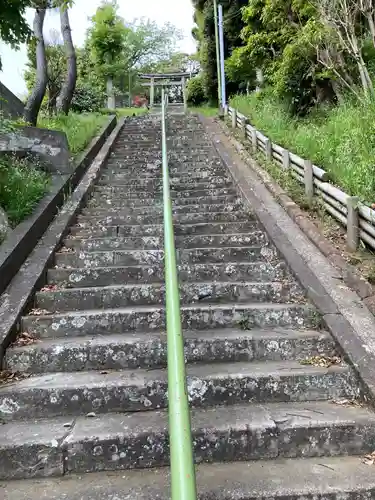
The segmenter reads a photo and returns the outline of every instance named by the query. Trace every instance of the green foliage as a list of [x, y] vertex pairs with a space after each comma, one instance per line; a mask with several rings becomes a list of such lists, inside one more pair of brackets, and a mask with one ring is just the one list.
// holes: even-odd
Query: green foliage
[[349, 194], [359, 196], [363, 202], [370, 203], [375, 202], [375, 178], [372, 174], [375, 152], [375, 102], [360, 103], [349, 100], [339, 105], [321, 109], [305, 118], [292, 118], [285, 106], [286, 105], [275, 99], [271, 88], [259, 94], [255, 94], [249, 97], [237, 96], [232, 99], [231, 105], [250, 118], [252, 123], [274, 141], [305, 158], [310, 159], [329, 172], [334, 182]]
[[203, 81], [202, 76], [199, 75], [189, 80], [187, 87], [187, 98], [189, 105], [196, 107], [202, 105], [205, 101], [205, 95]]
[[70, 113], [68, 116], [64, 115], [60, 115], [52, 117], [39, 117], [38, 126], [45, 128], [62, 131], [66, 133], [70, 148], [71, 153], [75, 155], [83, 151], [85, 148], [101, 129], [107, 121], [107, 117], [100, 114], [80, 114]]
[[72, 112], [79, 113], [88, 112], [92, 113], [94, 112], [98, 112], [103, 105], [105, 98], [105, 94], [98, 89], [87, 84], [78, 83], [76, 87], [71, 105]]
[[116, 1], [109, 1], [103, 3], [97, 10], [95, 14], [92, 18], [92, 26], [89, 30], [89, 46], [91, 50], [91, 55], [97, 70], [106, 77], [113, 77], [116, 72], [119, 54], [123, 53], [126, 29], [123, 21], [118, 14], [118, 6]]
[[49, 178], [47, 174], [31, 163], [11, 158], [0, 158], [0, 205], [6, 212], [13, 228], [31, 214], [37, 204], [46, 192], [48, 188]]
[[[217, 95], [218, 91], [217, 80], [217, 66], [215, 38], [214, 9], [213, 0], [193, 0], [195, 11], [194, 17], [196, 25], [193, 31], [193, 35], [198, 44], [199, 58], [203, 74], [203, 82], [206, 100], [212, 103], [217, 103]], [[242, 46], [241, 32], [244, 25], [241, 14], [241, 9], [248, 4], [248, 0], [222, 0], [224, 16], [224, 34], [225, 58], [228, 58], [235, 48]], [[241, 84], [241, 81], [234, 77], [234, 72], [227, 85], [229, 93], [234, 93], [238, 91]]]
[[[9, 44], [14, 48], [18, 48], [20, 44], [26, 41], [31, 34], [31, 31], [24, 16], [26, 8], [29, 6], [29, 0], [0, 0], [0, 39]], [[1, 69], [1, 58], [0, 60], [0, 71]]]

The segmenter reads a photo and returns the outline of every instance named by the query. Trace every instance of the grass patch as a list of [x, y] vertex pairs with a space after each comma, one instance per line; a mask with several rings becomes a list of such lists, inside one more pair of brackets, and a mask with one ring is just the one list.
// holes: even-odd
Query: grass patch
[[306, 158], [328, 171], [333, 182], [349, 194], [359, 196], [364, 203], [370, 204], [375, 202], [375, 176], [373, 176], [373, 169], [375, 154], [375, 101], [370, 101], [364, 104], [348, 102], [335, 107], [314, 112], [305, 118], [291, 118], [282, 104], [274, 99], [268, 92], [247, 96], [236, 96], [231, 99], [231, 106], [236, 108], [251, 120], [252, 124], [264, 133], [273, 141]]
[[70, 113], [68, 116], [62, 115], [51, 117], [41, 116], [38, 121], [38, 126], [44, 128], [62, 131], [66, 133], [71, 153], [74, 156], [83, 151], [106, 123], [108, 119], [108, 117], [99, 113], [86, 113], [82, 114]]
[[137, 116], [146, 114], [150, 111], [146, 108], [143, 108], [133, 107], [131, 108], [126, 108], [108, 109], [104, 108], [100, 110], [100, 113], [106, 115], [115, 115], [119, 118], [124, 117], [131, 117], [135, 115]]
[[48, 174], [43, 171], [36, 168], [28, 162], [9, 158], [0, 158], [0, 205], [7, 213], [11, 226], [14, 227], [21, 222], [32, 213], [37, 204], [47, 191], [49, 180]]
[[198, 113], [208, 117], [213, 117], [218, 116], [218, 107], [202, 106], [200, 107], [189, 107], [189, 111], [193, 113]]

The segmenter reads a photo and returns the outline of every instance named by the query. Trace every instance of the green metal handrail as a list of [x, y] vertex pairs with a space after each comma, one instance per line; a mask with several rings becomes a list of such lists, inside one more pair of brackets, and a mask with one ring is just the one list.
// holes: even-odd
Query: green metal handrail
[[193, 455], [190, 413], [186, 382], [186, 374], [184, 352], [184, 342], [181, 324], [180, 303], [175, 244], [173, 224], [167, 149], [166, 126], [166, 96], [163, 88], [162, 93], [162, 160], [163, 182], [164, 228], [165, 264], [166, 304], [166, 314], [168, 357], [168, 389], [169, 411], [170, 458], [171, 476], [171, 500], [197, 500], [194, 460]]

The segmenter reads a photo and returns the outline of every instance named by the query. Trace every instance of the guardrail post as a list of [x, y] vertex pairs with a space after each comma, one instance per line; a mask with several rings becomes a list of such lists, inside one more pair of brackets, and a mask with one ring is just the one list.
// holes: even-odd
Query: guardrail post
[[290, 157], [289, 150], [285, 149], [283, 149], [282, 152], [282, 163], [283, 169], [288, 170], [290, 167]]
[[267, 162], [272, 160], [272, 141], [271, 143], [270, 139], [266, 138], [265, 141], [265, 152]]
[[257, 132], [255, 128], [252, 128], [251, 133], [251, 138], [253, 154], [257, 152]]
[[310, 203], [313, 201], [314, 191], [313, 173], [312, 162], [309, 160], [304, 160], [304, 175], [305, 193], [306, 197]]
[[234, 130], [237, 126], [237, 111], [234, 107], [232, 110], [232, 127]]
[[244, 116], [241, 120], [241, 129], [243, 136], [244, 139], [248, 138], [247, 137], [247, 128], [246, 130], [247, 124], [247, 118], [245, 117]]
[[359, 241], [359, 216], [358, 209], [359, 197], [353, 196], [347, 198], [347, 247], [349, 251], [353, 252], [358, 249]]

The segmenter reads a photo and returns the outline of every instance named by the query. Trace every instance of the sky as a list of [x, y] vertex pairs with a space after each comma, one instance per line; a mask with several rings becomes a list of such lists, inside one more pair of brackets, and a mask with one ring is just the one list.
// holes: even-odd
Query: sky
[[[119, 7], [119, 14], [128, 21], [142, 17], [149, 18], [161, 25], [169, 21], [183, 32], [184, 37], [179, 46], [180, 50], [191, 53], [195, 51], [195, 44], [191, 34], [193, 23], [193, 9], [191, 0], [118, 0]], [[25, 95], [26, 89], [23, 74], [27, 60], [26, 47], [22, 46], [19, 51], [14, 51], [0, 40], [0, 56], [2, 61], [3, 69], [0, 73], [0, 80], [16, 95]], [[70, 18], [73, 40], [76, 46], [81, 46], [85, 39], [85, 34], [89, 24], [89, 17], [93, 15], [102, 0], [75, 0], [75, 4], [70, 11]], [[44, 31], [47, 35], [53, 29], [59, 30], [59, 15], [49, 13], [46, 17]], [[33, 17], [33, 12], [30, 8], [27, 13], [27, 19], [31, 25]]]

